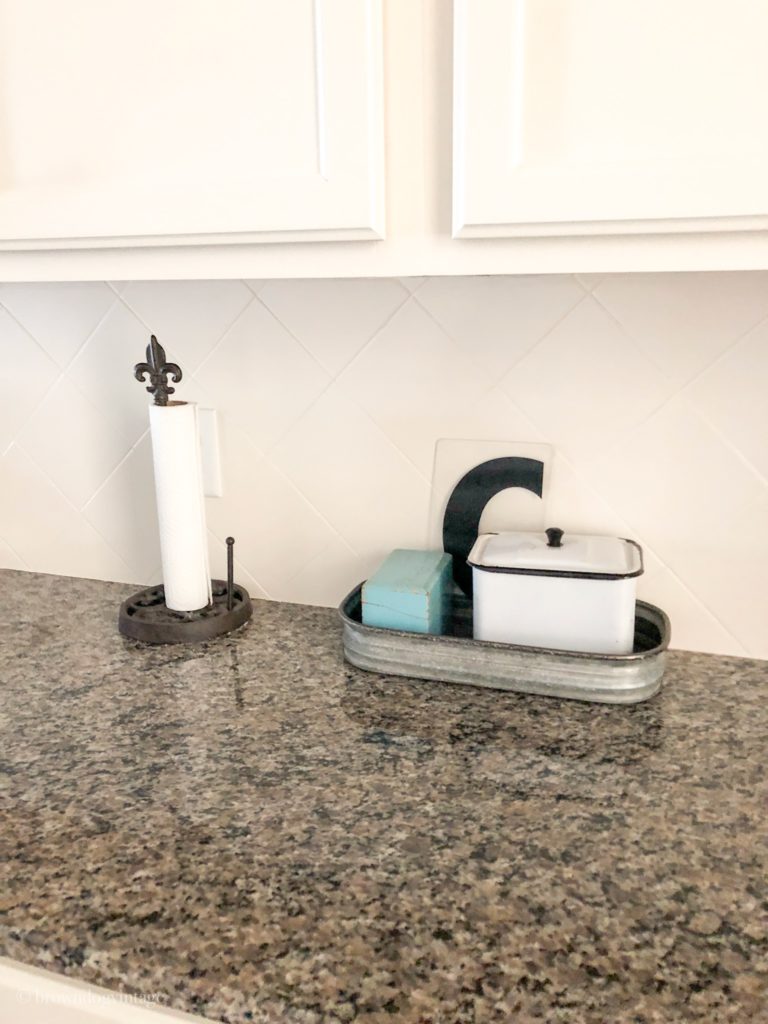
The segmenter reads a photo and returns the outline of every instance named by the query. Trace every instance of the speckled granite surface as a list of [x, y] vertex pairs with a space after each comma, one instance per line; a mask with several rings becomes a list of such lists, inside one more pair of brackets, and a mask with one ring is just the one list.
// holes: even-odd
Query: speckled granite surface
[[251, 626], [204, 649], [142, 648], [118, 636], [113, 623], [125, 586], [6, 572], [0, 573], [0, 758], [3, 776], [0, 888], [0, 951], [16, 959], [221, 1020], [318, 1024], [336, 1022], [625, 1024], [768, 1021], [768, 663], [672, 652], [665, 688], [652, 702], [628, 708], [595, 706], [369, 676], [343, 665], [336, 614], [329, 610], [258, 602]]

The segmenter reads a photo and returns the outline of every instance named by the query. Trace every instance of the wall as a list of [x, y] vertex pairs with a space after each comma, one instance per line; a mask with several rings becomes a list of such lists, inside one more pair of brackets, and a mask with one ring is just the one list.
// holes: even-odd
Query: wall
[[647, 571], [640, 590], [671, 614], [675, 646], [768, 658], [768, 402], [768, 273], [699, 274], [223, 282], [11, 284], [0, 286], [0, 562], [8, 567], [146, 583], [160, 578], [145, 395], [131, 374], [152, 329], [186, 373], [178, 394], [219, 409], [226, 494], [207, 503], [214, 571], [223, 572], [223, 537], [237, 536], [238, 577], [256, 596], [333, 605], [392, 548], [425, 544], [434, 443], [440, 436], [550, 442], [555, 446], [548, 517], [564, 528], [633, 536], [645, 546]]

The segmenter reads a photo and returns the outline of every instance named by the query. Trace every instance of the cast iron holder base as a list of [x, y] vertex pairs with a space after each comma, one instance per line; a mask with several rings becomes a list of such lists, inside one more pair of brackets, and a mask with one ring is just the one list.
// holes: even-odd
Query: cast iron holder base
[[212, 580], [212, 603], [208, 607], [192, 612], [180, 612], [169, 609], [165, 603], [163, 585], [147, 588], [135, 594], [121, 604], [118, 621], [119, 631], [127, 637], [151, 644], [198, 643], [235, 630], [247, 622], [252, 617], [252, 606], [248, 592], [239, 585], [233, 585], [229, 601], [227, 581]]

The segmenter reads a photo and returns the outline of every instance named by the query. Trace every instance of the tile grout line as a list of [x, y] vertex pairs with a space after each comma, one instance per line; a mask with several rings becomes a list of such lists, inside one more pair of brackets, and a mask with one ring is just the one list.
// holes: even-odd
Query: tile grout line
[[762, 317], [753, 325], [741, 334], [729, 344], [727, 348], [720, 353], [714, 360], [699, 371], [688, 381], [681, 388], [682, 391], [688, 390], [703, 376], [714, 369], [732, 353], [735, 348], [752, 334], [768, 323], [768, 314]]
[[[602, 450], [602, 457], [607, 456], [617, 451], [620, 446], [628, 440], [632, 438], [668, 405], [678, 397], [676, 393], [672, 393], [653, 406], [651, 410], [640, 420], [636, 423], [629, 426], [623, 434], [619, 437], [612, 439], [607, 448]], [[513, 401], [506, 391], [504, 393]], [[536, 421], [532, 420], [535, 426], [537, 426]]]
[[[687, 393], [701, 377], [712, 370], [752, 333], [768, 322], [768, 315], [763, 316], [755, 323], [740, 334], [713, 360], [701, 369], [686, 383], [679, 385], [668, 375], [655, 356], [647, 356], [633, 335], [618, 318], [595, 294], [591, 293], [595, 301], [616, 324], [638, 353], [653, 365], [675, 386], [675, 390], [663, 401], [649, 412], [647, 416], [624, 435], [624, 440], [632, 436], [670, 403], [676, 399], [682, 399], [710, 428], [724, 445], [729, 448], [752, 473], [768, 486], [768, 479], [716, 425]], [[606, 450], [606, 454], [615, 451], [621, 441], [617, 442]]]
[[259, 301], [257, 294], [252, 295], [234, 319], [218, 338], [204, 358], [193, 371], [189, 371], [191, 376], [195, 376], [210, 359], [221, 346], [228, 335], [251, 307], [254, 303]]
[[[211, 348], [195, 368], [187, 371], [188, 376], [193, 376], [196, 372], [218, 347], [225, 337], [245, 312], [258, 297], [244, 282], [240, 281], [249, 293], [249, 297], [242, 307], [234, 317], [223, 329], [214, 342]], [[139, 312], [133, 307], [125, 296], [118, 294], [118, 300], [145, 328], [151, 334], [155, 333], [153, 329]]]
[[34, 405], [22, 423], [16, 430], [5, 447], [0, 452], [0, 457], [4, 457], [13, 445], [18, 442], [18, 438], [27, 425], [34, 417], [62, 378], [64, 372], [59, 365], [50, 355], [44, 347], [13, 313], [0, 301], [0, 307], [34, 343], [57, 371], [53, 379]]
[[275, 320], [314, 361], [328, 378], [327, 382], [293, 422], [276, 438], [269, 445], [263, 452], [265, 456], [271, 453], [281, 443], [294, 427], [310, 413], [333, 386], [337, 384], [347, 369], [389, 323], [393, 318], [408, 302], [411, 298], [411, 294], [406, 294], [405, 298], [388, 316], [346, 365], [334, 374], [323, 366], [309, 351], [306, 347], [266, 304], [262, 299], [257, 296], [258, 300]]
[[64, 493], [58, 485], [40, 465], [31, 453], [20, 443], [16, 441], [16, 446], [41, 474], [47, 482], [81, 519], [100, 537], [111, 552], [124, 566], [128, 573], [132, 572], [131, 568], [118, 552], [117, 553], [101, 532], [84, 514], [84, 510], [88, 503], [80, 508]]
[[[404, 462], [408, 467], [414, 471], [431, 491], [431, 482], [400, 448], [393, 440], [353, 397], [345, 395], [345, 400], [351, 403], [370, 424], [378, 434]], [[317, 508], [315, 504], [296, 482], [292, 480], [274, 459], [274, 448], [272, 454], [267, 460], [272, 468], [291, 484], [294, 488], [318, 515], [325, 519], [323, 513]], [[361, 560], [365, 557], [363, 552], [358, 551], [330, 521], [326, 519], [329, 526], [336, 532], [352, 554]], [[304, 413], [295, 425], [304, 418]], [[287, 432], [283, 437], [287, 437]]]
[[[683, 588], [688, 593], [706, 610], [730, 638], [743, 649], [748, 649], [721, 620], [714, 610], [679, 577], [663, 558], [657, 554], [652, 546], [648, 545], [648, 550], [652, 552], [665, 569], [670, 572]], [[642, 538], [642, 531], [637, 531], [630, 520], [624, 514], [620, 514], [611, 503], [596, 490], [589, 481], [585, 480], [575, 464], [560, 448], [558, 453], [579, 482], [586, 487], [604, 503], [610, 512], [626, 522], [637, 536]], [[650, 416], [624, 435], [623, 440], [634, 435], [651, 418]], [[608, 454], [621, 444], [621, 439], [604, 454]], [[536, 429], [541, 430], [535, 420], [527, 417]], [[690, 407], [696, 412], [695, 406]], [[659, 412], [658, 408], [652, 415]]]
[[[624, 438], [633, 435], [635, 431], [645, 425], [679, 394], [679, 390], [665, 369], [659, 366], [655, 359], [649, 356], [640, 348], [639, 344], [621, 322], [597, 297], [594, 292], [590, 292], [589, 296], [595, 303], [609, 318], [616, 326], [621, 334], [626, 340], [635, 354], [645, 363], [656, 370], [665, 382], [671, 385], [673, 390], [657, 404], [653, 406], [647, 414], [625, 434]], [[620, 440], [608, 448], [607, 452], [614, 451], [621, 442]]]
[[[437, 329], [452, 345], [463, 361], [468, 361], [463, 348], [443, 327], [421, 303], [414, 292], [408, 295], [406, 299], [381, 326], [351, 361], [342, 369], [336, 379], [337, 383], [354, 362], [365, 350], [391, 321], [412, 299], [418, 308], [431, 320]], [[347, 396], [408, 463], [431, 488], [433, 482], [422, 469], [390, 436], [374, 416], [359, 403], [357, 399]], [[498, 382], [491, 382], [482, 395], [488, 395], [498, 386]], [[516, 408], [515, 404], [501, 388], [502, 394]], [[481, 373], [486, 377], [486, 370]]]
[[681, 392], [678, 397], [705, 423], [718, 439], [743, 465], [747, 470], [761, 482], [768, 492], [768, 478], [741, 450], [720, 428], [692, 398]]
[[[257, 577], [245, 563], [239, 558], [235, 558], [235, 565], [239, 564], [251, 577], [265, 596], [267, 600], [275, 600], [268, 591], [257, 578]], [[225, 543], [225, 538], [221, 538], [218, 534], [206, 521], [206, 532], [219, 544], [223, 546]], [[161, 570], [162, 575], [162, 565]]]
[[397, 305], [380, 325], [375, 330], [365, 343], [358, 349], [352, 357], [335, 375], [334, 380], [338, 382], [368, 349], [384, 330], [394, 319], [408, 304], [415, 297], [404, 286], [400, 285], [405, 294], [403, 300]]
[[[492, 383], [492, 387], [500, 385], [501, 378], [507, 375], [524, 359], [529, 355], [561, 324], [592, 294], [577, 281], [578, 286], [583, 290], [584, 294], [580, 295], [573, 304], [548, 327], [542, 335], [532, 342], [530, 346], [516, 356], [508, 367], [498, 372], [498, 378]], [[413, 297], [420, 308], [438, 328], [442, 332], [460, 349], [463, 355], [466, 347], [454, 335], [449, 328], [444, 326], [418, 296], [414, 293]], [[489, 375], [493, 375], [494, 371], [486, 370]]]
[[[256, 297], [258, 297], [260, 291], [265, 285], [264, 279], [261, 279], [260, 288], [255, 288], [248, 282], [252, 279], [237, 279]], [[276, 280], [281, 280], [279, 279], [273, 279]]]
[[[733, 339], [727, 343], [726, 347], [714, 357], [715, 358], [697, 371], [690, 379], [679, 385], [673, 380], [677, 388], [677, 394], [684, 392], [692, 386], [699, 378], [713, 369], [736, 347], [752, 333], [768, 322], [768, 314], [763, 314], [755, 322], [740, 333]], [[640, 342], [636, 339], [634, 334], [605, 303], [595, 294], [591, 293], [596, 302], [604, 311], [619, 327], [626, 336], [641, 353], [644, 357], [655, 365], [659, 371], [666, 375], [667, 371], [654, 355], [647, 355], [644, 350], [639, 349]]]
[[4, 535], [0, 535], [0, 540], [8, 549], [21, 563], [24, 566], [26, 571], [33, 571], [27, 562], [7, 539]]
[[[362, 557], [349, 543], [338, 530], [304, 493], [292, 479], [266, 454], [263, 459], [269, 466], [291, 489], [323, 523], [344, 545], [355, 557]], [[327, 549], [324, 546], [318, 554]]]
[[[552, 333], [572, 315], [580, 306], [588, 301], [592, 297], [590, 292], [586, 291], [573, 305], [535, 341], [533, 345], [517, 357], [509, 367], [501, 376], [506, 377], [522, 362], [534, 353]], [[501, 380], [499, 380], [497, 385], [501, 386]]]
[[670, 573], [688, 595], [707, 611], [729, 637], [739, 646], [746, 650], [744, 645], [720, 619], [713, 609], [699, 596], [657, 552], [653, 546], [645, 542], [642, 535], [644, 531], [638, 531], [629, 519], [615, 508], [612, 503], [596, 490], [592, 484], [581, 475], [576, 464], [559, 450], [558, 455], [568, 467], [581, 485], [586, 488], [604, 504], [610, 512], [618, 518], [626, 522], [630, 527], [643, 548], [648, 550], [658, 561], [665, 570]]
[[[66, 378], [69, 382], [82, 397], [88, 399], [83, 391], [69, 375], [69, 371], [75, 361], [93, 336], [100, 328], [116, 305], [118, 299], [113, 299], [103, 314], [63, 367], [62, 367], [46, 352], [41, 343], [37, 342], [50, 360], [57, 367], [58, 375], [16, 433], [7, 447], [1, 454], [5, 455], [13, 443], [20, 443], [21, 434], [38, 413], [55, 388]], [[17, 321], [29, 336], [33, 337], [20, 321]]]
[[275, 320], [330, 378], [330, 384], [334, 383], [346, 370], [362, 351], [363, 352], [374, 339], [389, 323], [392, 319], [408, 302], [413, 297], [404, 286], [399, 285], [405, 294], [404, 298], [394, 308], [374, 331], [347, 363], [338, 370], [331, 370], [324, 365], [320, 361], [306, 346], [302, 341], [280, 318], [260, 295], [256, 298]]
[[[744, 649], [748, 649], [723, 623], [717, 613], [679, 578], [677, 574], [668, 563], [653, 552], [652, 547], [648, 546], [648, 550], [652, 552], [658, 560], [666, 568], [689, 595], [711, 614], [714, 619], [725, 633], [739, 646]], [[624, 441], [633, 436], [677, 396], [677, 393], [673, 393], [657, 405], [644, 419], [629, 430], [622, 438], [617, 440], [607, 448], [604, 454], [606, 456], [615, 451]], [[584, 478], [575, 465], [560, 449], [558, 454], [581, 484], [588, 487], [594, 496], [595, 495], [602, 501], [612, 514], [626, 521], [628, 525], [632, 525], [631, 521], [624, 515], [617, 512], [615, 508]], [[635, 345], [634, 339], [630, 338], [624, 328], [609, 311], [605, 310], [627, 338]], [[526, 415], [526, 419], [538, 430], [542, 432], [541, 428], [537, 421]], [[695, 407], [686, 399], [687, 404], [693, 413], [697, 414]], [[505, 395], [514, 404], [514, 399], [510, 397], [506, 389], [502, 387]], [[581, 304], [581, 300], [566, 314], [566, 316]], [[639, 532], [632, 526], [634, 532], [640, 537]], [[602, 303], [598, 303], [602, 309]], [[758, 478], [763, 479], [761, 474]]]
[[741, 450], [715, 422], [699, 404], [692, 393], [694, 385], [701, 377], [715, 369], [723, 361], [744, 341], [755, 332], [768, 323], [768, 314], [742, 334], [711, 363], [704, 368], [682, 387], [679, 392], [679, 397], [687, 403], [711, 429], [723, 444], [737, 456], [744, 465], [768, 487], [768, 478]]
[[141, 443], [150, 434], [150, 429], [147, 425], [135, 442], [131, 445], [129, 449], [107, 476], [82, 507], [81, 512], [84, 514], [90, 505], [95, 499]]
[[49, 361], [61, 372], [61, 368], [56, 360], [50, 354], [45, 347], [30, 330], [8, 306], [4, 303], [0, 293], [0, 307], [35, 344]]

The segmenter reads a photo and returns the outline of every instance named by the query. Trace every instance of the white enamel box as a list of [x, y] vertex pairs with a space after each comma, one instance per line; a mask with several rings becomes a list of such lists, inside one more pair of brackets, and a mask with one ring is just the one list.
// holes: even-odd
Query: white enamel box
[[633, 650], [637, 577], [643, 573], [642, 549], [635, 542], [614, 537], [567, 534], [555, 527], [541, 533], [511, 532], [480, 535], [467, 558], [473, 574], [473, 630], [475, 639], [561, 650], [610, 654], [628, 654]]

